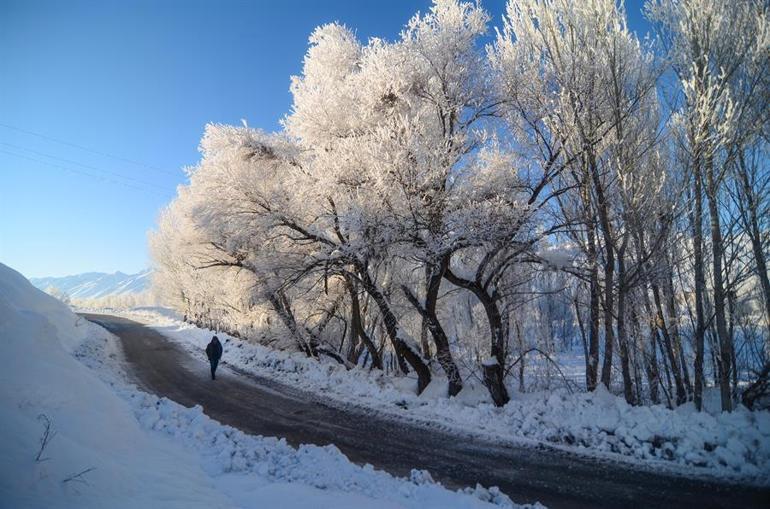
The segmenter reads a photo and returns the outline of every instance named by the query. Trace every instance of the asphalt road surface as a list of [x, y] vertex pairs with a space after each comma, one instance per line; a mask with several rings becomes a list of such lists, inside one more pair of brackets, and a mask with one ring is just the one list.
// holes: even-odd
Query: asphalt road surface
[[427, 469], [436, 480], [449, 487], [456, 488], [476, 485], [497, 486], [518, 503], [538, 501], [552, 508], [610, 507], [685, 507], [689, 509], [717, 507], [770, 507], [770, 490], [679, 477], [632, 468], [624, 464], [587, 458], [546, 447], [513, 447], [451, 434], [351, 409], [341, 409], [325, 403], [318, 397], [270, 380], [228, 370], [226, 364], [220, 367], [216, 382], [211, 380], [206, 359], [195, 358], [161, 334], [136, 322], [108, 315], [83, 315], [88, 319], [105, 327], [120, 338], [128, 365], [127, 370], [137, 384], [145, 390], [189, 406], [199, 403], [210, 417], [248, 433], [284, 437], [290, 443], [334, 444], [353, 461], [360, 464], [367, 463], [396, 475], [408, 475], [411, 468]]

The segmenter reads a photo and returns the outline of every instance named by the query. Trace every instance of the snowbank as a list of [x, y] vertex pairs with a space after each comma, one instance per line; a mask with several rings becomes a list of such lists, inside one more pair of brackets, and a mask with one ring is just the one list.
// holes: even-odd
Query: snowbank
[[[72, 351], [94, 367], [107, 367], [119, 356], [114, 338], [102, 329], [77, 317], [55, 299], [33, 288], [22, 276], [0, 263], [0, 339], [9, 361], [0, 372], [0, 426], [4, 438], [0, 443], [0, 506], [17, 508], [162, 507], [166, 508], [293, 507], [455, 508], [514, 507], [506, 495], [479, 487], [454, 493], [431, 481], [428, 473], [414, 470], [410, 479], [399, 479], [374, 469], [353, 465], [334, 447], [301, 446], [298, 450], [275, 438], [253, 437], [209, 419], [198, 406], [190, 409], [136, 390], [104, 372], [93, 371], [70, 355]], [[41, 451], [46, 421], [50, 423], [50, 439]]]
[[362, 468], [352, 463], [334, 446], [301, 445], [297, 450], [281, 439], [248, 435], [234, 428], [217, 423], [206, 416], [200, 406], [186, 408], [165, 398], [160, 399], [151, 395], [132, 392], [127, 395], [143, 427], [162, 432], [199, 450], [205, 459], [205, 468], [213, 477], [228, 474], [252, 474], [264, 484], [277, 483], [299, 483], [306, 489], [310, 487], [330, 493], [344, 494], [345, 496], [327, 496], [333, 507], [345, 506], [345, 501], [350, 502], [350, 507], [368, 507], [376, 501], [376, 507], [489, 507], [484, 501], [507, 507], [512, 507], [510, 499], [494, 488], [488, 490], [479, 486], [474, 489], [469, 488], [458, 494], [446, 490], [434, 482], [428, 472], [413, 469], [409, 480], [395, 478], [370, 466]]
[[[416, 381], [410, 378], [385, 377], [381, 372], [356, 369], [348, 371], [335, 363], [314, 361], [301, 354], [277, 351], [220, 334], [225, 346], [224, 360], [235, 367], [328, 397], [341, 405], [351, 404], [419, 423], [518, 444], [547, 443], [570, 451], [622, 460], [692, 476], [716, 477], [766, 485], [770, 484], [770, 411], [750, 412], [742, 407], [731, 413], [698, 413], [689, 404], [672, 410], [663, 406], [630, 406], [624, 400], [602, 389], [589, 393], [570, 394], [564, 390], [526, 394], [512, 392], [512, 401], [502, 409], [493, 407], [486, 390], [479, 382], [469, 381], [457, 397], [446, 398], [446, 380], [437, 376], [423, 394], [416, 397]], [[125, 313], [127, 317], [142, 321], [186, 346], [195, 355], [200, 356], [212, 332], [183, 323], [166, 310], [143, 309]]]
[[[95, 330], [53, 298], [34, 288], [20, 275], [0, 263], [0, 338], [6, 361], [0, 372], [0, 428], [4, 431], [0, 444], [0, 498], [4, 507], [88, 508], [152, 506], [154, 500], [163, 500], [166, 507], [225, 507], [230, 505], [188, 451], [142, 431], [130, 407], [121, 400], [87, 368], [76, 361], [68, 352]], [[46, 421], [51, 423], [51, 439], [40, 453]]]

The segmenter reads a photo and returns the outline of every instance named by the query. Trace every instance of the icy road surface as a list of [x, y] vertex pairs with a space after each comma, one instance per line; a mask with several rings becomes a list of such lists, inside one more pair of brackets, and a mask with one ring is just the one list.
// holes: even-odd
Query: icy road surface
[[341, 409], [321, 401], [317, 397], [267, 379], [236, 373], [228, 369], [225, 358], [219, 368], [217, 381], [210, 380], [208, 364], [192, 357], [179, 346], [155, 331], [131, 320], [107, 315], [83, 315], [120, 337], [128, 365], [127, 370], [141, 388], [188, 406], [200, 404], [209, 417], [252, 434], [283, 437], [290, 443], [334, 444], [354, 462], [371, 464], [399, 476], [408, 476], [411, 468], [428, 469], [434, 478], [448, 487], [474, 486], [478, 482], [485, 486], [498, 486], [516, 502], [522, 503], [538, 501], [552, 508], [608, 507], [736, 507], [770, 507], [770, 490], [697, 480], [634, 469], [624, 464], [596, 460], [545, 447], [510, 447], [399, 422], [353, 409]]

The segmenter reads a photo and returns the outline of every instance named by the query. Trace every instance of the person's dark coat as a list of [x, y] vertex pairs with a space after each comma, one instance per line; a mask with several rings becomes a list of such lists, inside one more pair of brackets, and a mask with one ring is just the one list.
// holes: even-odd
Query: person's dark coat
[[206, 352], [207, 356], [210, 361], [220, 361], [223, 351], [223, 347], [216, 336], [214, 336], [211, 341], [206, 348]]
[[215, 375], [216, 369], [223, 352], [223, 348], [221, 344], [216, 336], [214, 336], [211, 341], [206, 348], [206, 354], [209, 360], [211, 369], [211, 375], [212, 381], [216, 379]]

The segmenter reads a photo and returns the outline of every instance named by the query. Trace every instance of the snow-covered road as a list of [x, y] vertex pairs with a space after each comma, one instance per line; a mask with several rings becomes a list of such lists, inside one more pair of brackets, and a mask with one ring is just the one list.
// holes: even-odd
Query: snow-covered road
[[127, 370], [144, 389], [188, 406], [200, 404], [209, 416], [248, 433], [284, 437], [291, 443], [334, 444], [354, 462], [371, 464], [397, 475], [408, 475], [412, 468], [428, 469], [435, 479], [448, 486], [471, 486], [478, 482], [486, 486], [498, 486], [518, 502], [539, 501], [551, 507], [638, 507], [642, 506], [693, 507], [763, 507], [770, 498], [768, 490], [661, 475], [623, 465], [581, 457], [553, 449], [503, 446], [390, 420], [364, 412], [327, 405], [316, 397], [270, 380], [234, 373], [224, 366], [216, 382], [208, 380], [208, 366], [193, 358], [181, 347], [154, 330], [127, 319], [104, 315], [85, 315], [120, 337], [128, 363]]

